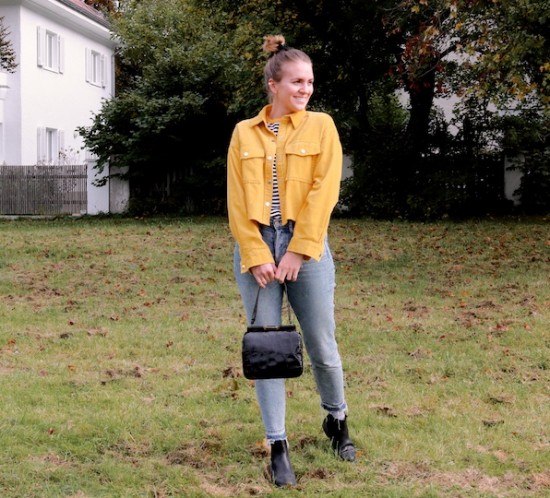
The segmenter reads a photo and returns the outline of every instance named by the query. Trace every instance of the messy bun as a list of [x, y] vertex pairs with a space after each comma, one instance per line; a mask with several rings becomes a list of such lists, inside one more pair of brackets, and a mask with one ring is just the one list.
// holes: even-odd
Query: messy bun
[[300, 61], [312, 64], [310, 57], [304, 52], [298, 49], [292, 48], [287, 46], [284, 36], [280, 35], [268, 35], [264, 36], [264, 42], [262, 48], [265, 53], [269, 54], [268, 60], [264, 68], [264, 83], [269, 96], [271, 97], [269, 86], [269, 81], [272, 80], [277, 82], [281, 81], [282, 75], [282, 69], [285, 63], [290, 62], [295, 62]]
[[264, 42], [262, 47], [263, 51], [267, 53], [272, 55], [288, 48], [285, 43], [285, 39], [283, 35], [265, 35], [264, 38]]

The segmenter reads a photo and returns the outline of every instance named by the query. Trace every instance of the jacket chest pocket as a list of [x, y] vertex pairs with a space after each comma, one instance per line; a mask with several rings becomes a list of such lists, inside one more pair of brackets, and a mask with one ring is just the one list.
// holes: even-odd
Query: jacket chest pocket
[[242, 147], [240, 153], [242, 169], [243, 182], [248, 183], [262, 183], [263, 179], [263, 171], [265, 160], [265, 152], [262, 148]]
[[317, 142], [294, 142], [287, 145], [286, 151], [287, 163], [287, 181], [297, 181], [309, 183], [313, 183], [313, 174], [320, 152], [320, 144]]

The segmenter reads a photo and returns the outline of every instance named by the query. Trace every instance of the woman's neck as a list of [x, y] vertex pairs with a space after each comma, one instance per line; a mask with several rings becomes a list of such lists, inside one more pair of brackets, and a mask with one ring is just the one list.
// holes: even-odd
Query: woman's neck
[[276, 120], [281, 118], [289, 113], [277, 106], [273, 104], [272, 104], [268, 115], [269, 119]]

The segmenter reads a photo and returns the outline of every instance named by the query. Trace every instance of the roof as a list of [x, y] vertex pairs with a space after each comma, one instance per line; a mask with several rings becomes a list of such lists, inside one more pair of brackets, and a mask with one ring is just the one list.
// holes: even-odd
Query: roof
[[104, 14], [91, 6], [85, 3], [84, 0], [57, 0], [57, 1], [93, 20], [106, 27], [110, 26]]

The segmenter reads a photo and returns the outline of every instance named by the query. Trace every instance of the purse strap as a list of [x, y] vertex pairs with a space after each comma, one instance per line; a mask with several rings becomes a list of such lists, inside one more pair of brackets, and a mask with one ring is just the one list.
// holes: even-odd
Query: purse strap
[[[259, 299], [260, 292], [262, 287], [258, 287], [258, 290], [255, 302], [251, 319], [251, 325], [254, 325], [256, 318]], [[286, 284], [286, 283], [283, 284], [284, 290], [283, 294], [286, 295], [286, 306], [288, 313], [288, 318], [290, 324], [292, 322], [291, 315], [291, 309], [290, 302], [288, 296], [288, 290]]]

